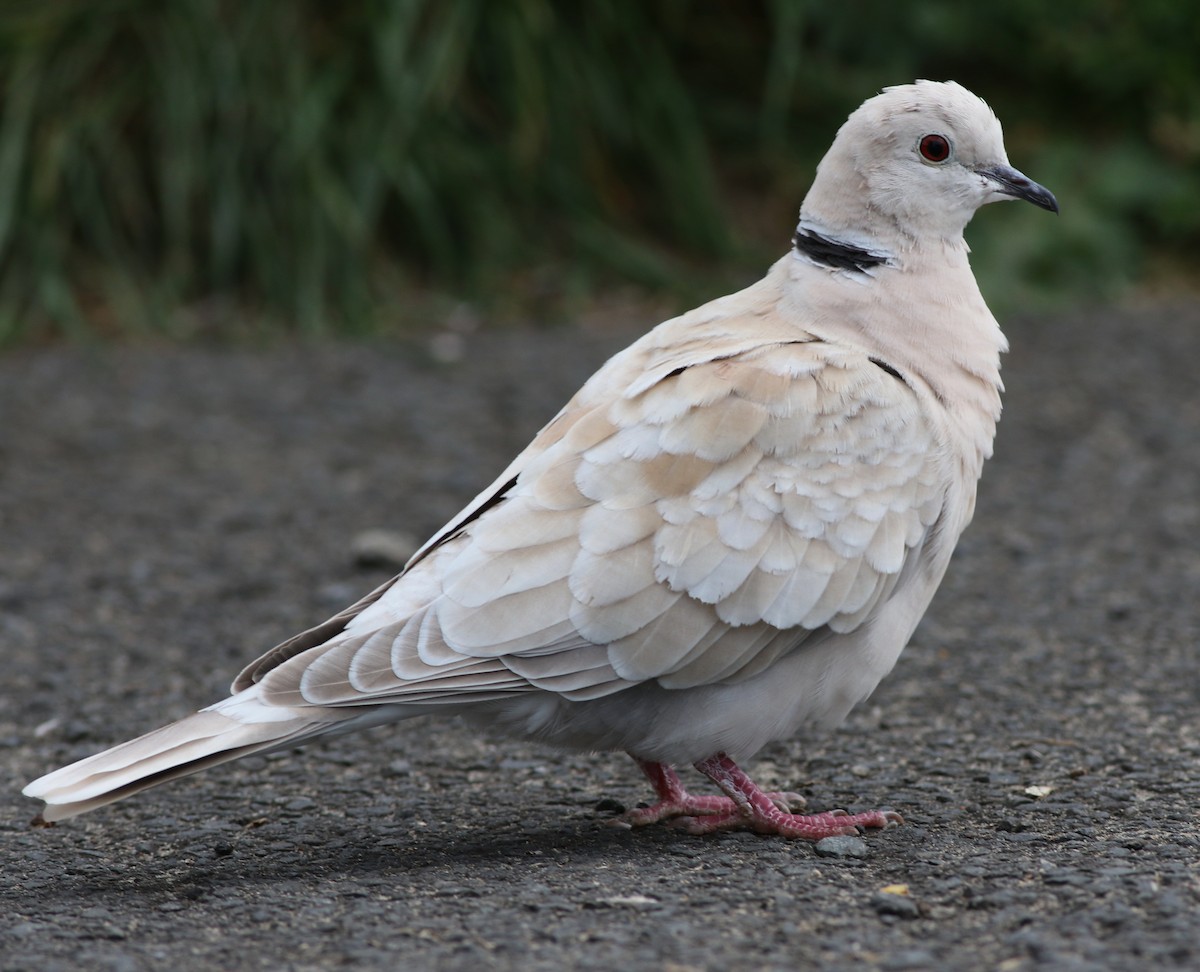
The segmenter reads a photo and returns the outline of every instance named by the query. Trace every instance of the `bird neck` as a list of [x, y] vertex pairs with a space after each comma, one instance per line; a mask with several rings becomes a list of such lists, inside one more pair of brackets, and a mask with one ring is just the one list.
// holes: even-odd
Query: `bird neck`
[[817, 266], [809, 255], [797, 250], [782, 262], [783, 301], [809, 331], [822, 339], [862, 347], [905, 374], [919, 379], [948, 410], [981, 417], [985, 425], [993, 426], [999, 412], [999, 357], [1007, 346], [1001, 330], [986, 305], [969, 266], [966, 245], [942, 248], [936, 242], [915, 245], [903, 252], [889, 254], [887, 261], [857, 272]]

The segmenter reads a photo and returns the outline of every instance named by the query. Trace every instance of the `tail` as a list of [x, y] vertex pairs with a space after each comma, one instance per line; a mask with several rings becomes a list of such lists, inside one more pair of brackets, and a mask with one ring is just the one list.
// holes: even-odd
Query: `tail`
[[289, 747], [319, 735], [350, 730], [382, 721], [377, 710], [369, 720], [363, 710], [270, 706], [258, 701], [257, 685], [186, 718], [45, 775], [24, 787], [24, 795], [46, 801], [40, 818], [46, 823], [65, 819], [123, 799], [141, 791], [250, 754]]

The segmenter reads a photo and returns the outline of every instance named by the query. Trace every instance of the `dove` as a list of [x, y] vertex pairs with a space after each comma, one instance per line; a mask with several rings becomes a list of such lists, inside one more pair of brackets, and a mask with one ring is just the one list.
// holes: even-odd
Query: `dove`
[[[59, 821], [238, 757], [422, 715], [460, 713], [490, 738], [514, 736], [576, 750], [628, 752], [653, 786], [657, 800], [615, 818], [629, 828], [665, 821], [695, 835], [735, 828], [810, 840], [902, 823], [894, 810], [801, 814], [799, 794], [764, 792], [740, 767], [764, 746], [808, 729], [837, 726], [890, 672], [934, 596], [975, 506], [978, 479], [992, 448], [1001, 406], [1000, 358], [1007, 342], [973, 278], [963, 231], [979, 206], [1016, 198], [1057, 213], [1056, 197], [1009, 165], [998, 119], [984, 101], [955, 82], [919, 81], [884, 89], [849, 115], [817, 169], [789, 250], [757, 283], [660, 324], [606, 362], [498, 477], [414, 554], [401, 573], [344, 611], [270, 650], [235, 677], [229, 697], [177, 722], [43, 776], [23, 791], [44, 802], [42, 821]], [[721, 794], [689, 793], [675, 768], [691, 763]]]

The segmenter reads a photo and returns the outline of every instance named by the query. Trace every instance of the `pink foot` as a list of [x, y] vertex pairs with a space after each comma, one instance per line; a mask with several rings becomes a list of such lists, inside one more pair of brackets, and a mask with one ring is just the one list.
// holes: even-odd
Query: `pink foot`
[[693, 796], [686, 791], [673, 768], [667, 764], [637, 760], [654, 787], [659, 800], [652, 805], [631, 810], [612, 821], [616, 826], [637, 827], [670, 819], [670, 825], [696, 835], [726, 830], [752, 830], [759, 833], [816, 841], [828, 836], [853, 835], [861, 828], [884, 829], [902, 824], [904, 819], [895, 811], [873, 811], [851, 815], [842, 809], [811, 815], [792, 814], [790, 808], [804, 806], [804, 798], [798, 794], [786, 792], [763, 792], [724, 752], [695, 763], [696, 768], [709, 777], [727, 796]]
[[[659, 800], [651, 806], [635, 808], [614, 819], [613, 823], [618, 826], [634, 827], [643, 826], [671, 818], [681, 818], [699, 824], [731, 817], [743, 821], [742, 813], [737, 802], [727, 796], [695, 796], [687, 792], [674, 769], [668, 764], [636, 760], [654, 787]], [[804, 796], [790, 792], [765, 792], [756, 789], [757, 794], [780, 813], [788, 816], [792, 807], [801, 807], [805, 804]], [[698, 816], [705, 818], [703, 822], [694, 819]], [[718, 826], [708, 829], [729, 829]], [[701, 833], [709, 830], [692, 831]]]
[[856, 834], [858, 827], [882, 829], [903, 824], [903, 817], [893, 811], [873, 811], [851, 815], [841, 810], [809, 815], [795, 815], [777, 805], [770, 794], [764, 793], [724, 752], [695, 763], [696, 768], [706, 775], [726, 794], [737, 810], [700, 817], [682, 817], [672, 823], [692, 834], [702, 834], [731, 829], [749, 829], [759, 833], [816, 841], [828, 836]]

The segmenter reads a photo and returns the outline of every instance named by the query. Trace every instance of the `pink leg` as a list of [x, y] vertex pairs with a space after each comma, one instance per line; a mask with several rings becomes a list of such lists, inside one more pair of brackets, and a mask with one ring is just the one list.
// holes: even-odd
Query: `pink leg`
[[749, 829], [762, 833], [816, 841], [828, 836], [855, 834], [858, 827], [885, 828], [903, 823], [902, 817], [893, 811], [874, 811], [852, 815], [840, 810], [810, 815], [795, 815], [780, 807], [765, 793], [724, 753], [719, 753], [695, 764], [696, 768], [710, 778], [729, 798], [737, 810], [700, 817], [684, 817], [673, 824], [693, 834], [702, 834], [731, 829]]
[[[619, 826], [642, 826], [677, 817], [690, 819], [697, 815], [707, 818], [723, 818], [731, 816], [741, 820], [739, 805], [728, 796], [695, 796], [687, 792], [674, 769], [668, 764], [638, 760], [638, 764], [654, 787], [658, 800], [652, 806], [635, 808], [613, 820]], [[756, 792], [779, 812], [788, 813], [792, 807], [803, 807], [805, 800], [800, 794], [788, 792]]]

